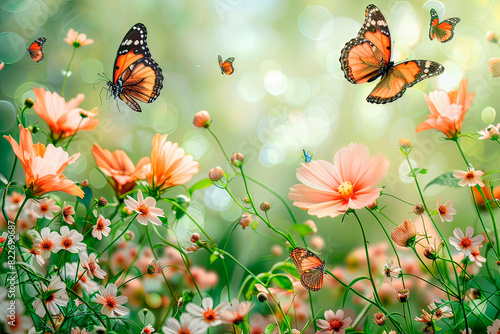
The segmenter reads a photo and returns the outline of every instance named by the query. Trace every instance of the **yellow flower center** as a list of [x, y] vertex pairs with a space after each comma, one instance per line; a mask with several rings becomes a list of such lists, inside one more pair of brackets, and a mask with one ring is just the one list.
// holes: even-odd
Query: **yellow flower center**
[[352, 198], [354, 186], [348, 181], [346, 181], [339, 185], [338, 190], [339, 194], [345, 198], [346, 199]]

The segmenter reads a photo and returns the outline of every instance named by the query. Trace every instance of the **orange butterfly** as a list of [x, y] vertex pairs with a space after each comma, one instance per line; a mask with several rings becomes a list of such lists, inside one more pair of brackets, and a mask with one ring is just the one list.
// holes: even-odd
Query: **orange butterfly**
[[146, 42], [147, 34], [147, 28], [142, 24], [137, 22], [128, 32], [123, 39], [118, 50], [113, 69], [113, 81], [109, 80], [107, 83], [109, 91], [114, 98], [119, 98], [125, 102], [134, 111], [141, 112], [141, 109], [137, 101], [148, 103], [154, 102], [159, 95], [163, 85], [163, 78], [162, 71], [158, 64], [151, 58], [151, 54]]
[[460, 18], [455, 17], [439, 22], [439, 18], [437, 12], [433, 9], [430, 10], [431, 17], [429, 33], [429, 37], [431, 40], [436, 39], [442, 43], [450, 41], [453, 38], [455, 25], [460, 22]]
[[381, 79], [367, 98], [367, 102], [381, 104], [395, 101], [403, 95], [406, 89], [425, 79], [442, 73], [445, 69], [441, 64], [427, 60], [411, 60], [395, 64], [391, 59], [391, 38], [387, 23], [381, 11], [374, 5], [368, 5], [365, 12], [365, 21], [357, 36], [349, 41], [341, 51], [340, 62], [346, 79], [353, 84], [359, 84], [373, 81], [380, 77]]
[[305, 288], [309, 290], [316, 291], [320, 290], [323, 286], [323, 282], [326, 265], [326, 261], [323, 261], [313, 253], [303, 248], [298, 247], [290, 251], [290, 257], [294, 263], [300, 276], [301, 283]]
[[227, 58], [223, 63], [222, 58], [219, 54], [218, 56], [219, 66], [220, 66], [221, 72], [222, 74], [231, 75], [234, 71], [233, 65], [232, 64], [235, 59], [234, 57]]
[[37, 39], [32, 43], [31, 44], [28, 49], [29, 54], [33, 61], [37, 62], [37, 63], [44, 59], [43, 48], [43, 46], [46, 41], [46, 38], [42, 37]]

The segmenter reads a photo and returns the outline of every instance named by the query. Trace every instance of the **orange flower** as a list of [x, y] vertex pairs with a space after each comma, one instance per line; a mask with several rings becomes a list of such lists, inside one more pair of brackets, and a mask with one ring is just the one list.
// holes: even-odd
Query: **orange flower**
[[76, 31], [72, 29], [70, 29], [67, 34], [67, 36], [64, 40], [66, 43], [76, 48], [87, 45], [94, 43], [93, 39], [87, 39], [87, 35], [82, 33], [80, 34]]
[[32, 196], [38, 197], [53, 191], [61, 191], [83, 198], [84, 194], [83, 190], [72, 181], [68, 179], [62, 174], [67, 165], [74, 163], [81, 153], [74, 154], [71, 158], [61, 147], [56, 147], [50, 143], [46, 148], [42, 143], [33, 144], [31, 133], [21, 125], [19, 125], [20, 131], [19, 145], [11, 136], [4, 136], [10, 143], [15, 154], [22, 164], [25, 174], [26, 182], [26, 186]]
[[424, 96], [431, 112], [427, 120], [421, 123], [416, 129], [416, 133], [418, 133], [430, 129], [435, 129], [441, 131], [449, 138], [456, 138], [460, 132], [465, 114], [472, 103], [475, 96], [475, 92], [472, 92], [467, 95], [467, 78], [460, 81], [459, 91], [446, 92], [439, 90], [432, 92], [428, 96], [424, 94]]
[[78, 94], [76, 98], [72, 99], [68, 102], [56, 93], [51, 93], [42, 87], [39, 89], [33, 88], [36, 97], [36, 101], [33, 107], [38, 115], [47, 123], [51, 130], [52, 134], [52, 139], [58, 140], [67, 137], [71, 136], [76, 132], [83, 130], [92, 130], [98, 125], [99, 120], [93, 118], [99, 113], [97, 107], [93, 109], [89, 112], [77, 107], [86, 97], [82, 94]]
[[120, 150], [115, 150], [112, 154], [108, 149], [103, 149], [95, 142], [91, 150], [98, 166], [102, 172], [113, 180], [113, 182], [108, 181], [119, 197], [120, 196], [128, 192], [134, 188], [136, 184], [136, 179], [146, 177], [142, 175], [140, 168], [136, 168], [133, 163], [124, 151]]
[[151, 153], [151, 159], [147, 158], [140, 159], [136, 169], [142, 169], [142, 167], [151, 189], [160, 193], [170, 187], [177, 185], [181, 185], [191, 180], [192, 176], [199, 172], [199, 163], [193, 159], [191, 155], [186, 155], [183, 149], [178, 147], [178, 144], [167, 141], [167, 134], [164, 135], [156, 134], [152, 141], [153, 146]]

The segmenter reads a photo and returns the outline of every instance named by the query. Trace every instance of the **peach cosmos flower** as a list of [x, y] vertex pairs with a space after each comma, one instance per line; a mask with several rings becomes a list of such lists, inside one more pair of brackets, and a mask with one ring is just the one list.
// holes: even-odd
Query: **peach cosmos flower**
[[94, 118], [98, 113], [98, 108], [96, 107], [89, 112], [77, 107], [85, 98], [84, 94], [79, 94], [68, 102], [56, 92], [52, 93], [46, 90], [42, 87], [37, 90], [34, 86], [33, 90], [36, 97], [36, 101], [33, 107], [36, 113], [47, 123], [51, 130], [51, 136], [53, 140], [57, 140], [72, 136], [77, 132], [84, 130], [91, 131], [98, 125], [99, 120]]
[[301, 163], [302, 167], [297, 169], [297, 177], [302, 183], [291, 187], [288, 197], [294, 201], [294, 205], [307, 210], [310, 215], [315, 215], [321, 218], [326, 216], [335, 217], [344, 213], [349, 209], [360, 209], [372, 204], [380, 195], [381, 188], [374, 188], [385, 176], [389, 168], [389, 161], [380, 154], [370, 158], [368, 148], [363, 144], [350, 143], [347, 148], [340, 149], [335, 155], [333, 165], [329, 162], [321, 160], [314, 160], [308, 163]]
[[457, 212], [453, 207], [453, 202], [450, 200], [448, 201], [444, 204], [442, 204], [442, 197], [439, 197], [437, 203], [437, 211], [442, 222], [446, 221], [451, 222], [453, 219], [453, 214], [454, 216]]
[[16, 156], [18, 157], [24, 169], [26, 181], [26, 186], [32, 196], [38, 197], [53, 191], [62, 191], [75, 196], [84, 197], [84, 191], [72, 181], [67, 179], [62, 173], [67, 165], [75, 163], [80, 154], [79, 152], [70, 157], [61, 147], [56, 147], [50, 143], [46, 148], [42, 143], [33, 144], [31, 133], [21, 125], [19, 125], [20, 131], [19, 145], [11, 136], [4, 136], [10, 143]]
[[73, 29], [69, 29], [67, 36], [64, 40], [66, 43], [77, 48], [79, 47], [88, 45], [94, 43], [93, 39], [88, 39], [86, 34], [82, 33], [79, 34], [78, 32]]
[[131, 312], [129, 309], [123, 306], [123, 304], [127, 303], [128, 299], [126, 296], [117, 296], [117, 289], [116, 285], [112, 283], [108, 283], [105, 289], [102, 285], [98, 287], [98, 294], [96, 294], [94, 301], [102, 305], [101, 313], [110, 317], [118, 317], [123, 316]]
[[178, 147], [178, 143], [173, 143], [167, 140], [167, 134], [164, 135], [156, 134], [152, 141], [151, 159], [147, 157], [140, 160], [136, 169], [144, 168], [145, 177], [148, 181], [151, 188], [160, 193], [170, 187], [177, 185], [181, 185], [191, 180], [192, 176], [199, 172], [199, 163], [193, 159], [191, 155], [186, 155], [183, 149]]
[[156, 200], [151, 197], [144, 198], [141, 190], [139, 190], [137, 196], [137, 201], [130, 196], [127, 195], [127, 199], [124, 200], [125, 205], [130, 209], [138, 213], [137, 218], [138, 222], [143, 225], [147, 225], [149, 221], [154, 224], [160, 226], [162, 225], [162, 221], [157, 217], [164, 217], [164, 211], [156, 207]]
[[483, 188], [486, 185], [481, 181], [481, 177], [485, 174], [481, 171], [475, 171], [475, 169], [471, 166], [470, 166], [467, 171], [456, 171], [453, 175], [456, 179], [461, 179], [458, 183], [459, 186], [463, 187], [467, 185], [471, 187], [478, 185]]
[[145, 178], [141, 172], [142, 168], [136, 168], [133, 163], [124, 151], [120, 150], [115, 150], [112, 154], [108, 149], [103, 149], [95, 142], [91, 150], [98, 167], [105, 175], [111, 178], [113, 182], [108, 181], [119, 197], [120, 196], [132, 190], [136, 184], [136, 179], [141, 178]]
[[475, 92], [472, 92], [467, 95], [467, 79], [462, 79], [458, 91], [444, 92], [446, 91], [438, 90], [431, 92], [428, 96], [424, 94], [425, 99], [427, 103], [431, 113], [426, 121], [422, 122], [416, 129], [416, 133], [431, 129], [435, 129], [444, 133], [449, 138], [456, 138], [460, 132], [465, 114], [472, 103], [475, 96]]
[[318, 331], [318, 333], [331, 334], [344, 334], [346, 329], [352, 324], [352, 319], [349, 317], [344, 318], [344, 310], [338, 310], [335, 314], [332, 310], [328, 310], [324, 312], [325, 320], [321, 319], [317, 319], [317, 326], [322, 329]]

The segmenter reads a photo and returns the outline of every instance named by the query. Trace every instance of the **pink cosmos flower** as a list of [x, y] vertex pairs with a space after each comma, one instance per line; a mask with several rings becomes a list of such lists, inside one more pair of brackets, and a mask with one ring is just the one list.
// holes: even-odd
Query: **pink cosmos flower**
[[96, 223], [93, 228], [92, 232], [92, 236], [97, 239], [101, 240], [103, 235], [107, 237], [112, 229], [109, 227], [111, 223], [109, 219], [105, 219], [101, 214], [98, 218]]
[[143, 328], [141, 332], [141, 334], [151, 334], [156, 330], [152, 327], [153, 326], [149, 324]]
[[210, 296], [202, 300], [202, 305], [201, 307], [193, 303], [189, 303], [186, 307], [186, 311], [192, 315], [196, 318], [204, 321], [207, 326], [211, 327], [220, 325], [222, 322], [221, 318], [221, 314], [228, 309], [230, 305], [229, 302], [224, 302], [220, 303], [217, 307], [213, 308], [213, 300]]
[[80, 329], [79, 327], [76, 327], [71, 329], [71, 334], [90, 334], [90, 332], [89, 332], [84, 328]]
[[469, 167], [467, 171], [456, 171], [453, 175], [456, 179], [461, 179], [458, 184], [459, 185], [463, 187], [467, 185], [471, 187], [478, 185], [481, 187], [485, 186], [483, 182], [482, 183], [481, 178], [484, 173], [485, 172], [479, 171], [475, 171], [473, 167]]
[[416, 129], [416, 133], [431, 129], [435, 129], [444, 133], [449, 138], [456, 138], [460, 132], [465, 114], [472, 103], [475, 96], [475, 92], [472, 92], [467, 95], [467, 78], [460, 81], [459, 91], [446, 92], [441, 90], [432, 91], [428, 96], [424, 94], [425, 99], [431, 112], [427, 120], [420, 124]]
[[104, 277], [108, 274], [103, 270], [101, 269], [98, 263], [100, 261], [98, 261], [96, 253], [92, 253], [89, 255], [85, 252], [81, 252], [80, 255], [80, 259], [82, 268], [87, 270], [87, 273], [92, 280], [95, 277], [100, 279], [104, 279]]
[[487, 334], [496, 334], [500, 333], [500, 319], [496, 319], [492, 324], [492, 326], [487, 327]]
[[336, 314], [331, 310], [329, 310], [324, 312], [325, 320], [321, 319], [317, 319], [317, 326], [322, 329], [316, 333], [329, 334], [345, 334], [345, 330], [352, 324], [352, 320], [350, 317], [344, 318], [344, 310], [338, 310]]
[[475, 263], [478, 267], [482, 267], [481, 261], [482, 262], [486, 262], [486, 258], [482, 257], [480, 254], [479, 248], [477, 246], [473, 246], [471, 252], [469, 256], [470, 261]]
[[241, 304], [237, 299], [233, 299], [231, 302], [232, 305], [225, 311], [221, 315], [221, 319], [223, 323], [229, 324], [233, 324], [237, 325], [244, 321], [245, 317], [253, 306], [250, 301], [241, 302]]
[[474, 228], [469, 225], [466, 229], [465, 236], [460, 228], [455, 228], [453, 232], [455, 237], [449, 237], [449, 242], [458, 250], [463, 252], [465, 256], [470, 256], [475, 246], [476, 247], [482, 247], [482, 243], [484, 240], [484, 235], [480, 234], [474, 237], [473, 236], [474, 232]]
[[61, 237], [60, 248], [61, 249], [68, 251], [72, 253], [78, 253], [78, 251], [86, 250], [87, 246], [86, 244], [81, 242], [83, 239], [83, 235], [75, 230], [69, 230], [68, 226], [62, 226], [60, 230]]
[[33, 246], [41, 251], [41, 255], [45, 258], [49, 258], [51, 252], [57, 253], [61, 247], [61, 236], [56, 232], [50, 232], [50, 228], [46, 227], [41, 230], [40, 235], [36, 236], [33, 242]]
[[76, 31], [73, 29], [69, 29], [67, 36], [64, 40], [66, 43], [76, 48], [92, 44], [94, 42], [93, 39], [88, 39], [86, 34], [80, 33], [80, 34]]
[[168, 318], [166, 321], [166, 325], [163, 329], [164, 334], [205, 334], [207, 330], [208, 326], [202, 321], [193, 317], [187, 313], [183, 313], [180, 317], [180, 321], [174, 318]]
[[58, 212], [62, 209], [61, 208], [55, 204], [55, 200], [51, 198], [43, 198], [39, 200], [31, 200], [31, 208], [35, 214], [38, 218], [45, 218], [50, 220], [50, 219], [54, 218], [54, 212]]
[[288, 197], [294, 201], [294, 205], [307, 210], [310, 215], [335, 217], [344, 213], [349, 209], [360, 209], [372, 204], [380, 195], [381, 188], [374, 187], [384, 178], [389, 168], [389, 161], [380, 154], [370, 158], [368, 148], [363, 144], [356, 144], [352, 143], [346, 148], [342, 148], [335, 154], [334, 164], [321, 160], [314, 160], [297, 169], [297, 177], [302, 183], [291, 187]]
[[455, 209], [453, 207], [453, 202], [450, 200], [446, 202], [446, 203], [442, 205], [441, 203], [442, 201], [442, 197], [439, 197], [437, 203], [437, 209], [439, 216], [443, 223], [446, 219], [446, 221], [450, 222], [453, 220], [453, 216], [457, 213]]
[[69, 301], [69, 298], [66, 291], [66, 284], [62, 282], [59, 276], [55, 276], [51, 281], [48, 288], [42, 283], [42, 288], [44, 293], [48, 291], [55, 291], [48, 295], [44, 296], [44, 300], [38, 298], [33, 302], [33, 306], [37, 315], [43, 318], [46, 314], [45, 307], [44, 309], [43, 303], [45, 303], [48, 310], [51, 315], [57, 315], [60, 311], [58, 305], [63, 307], [67, 305]]
[[[38, 264], [42, 267], [44, 266], [45, 262], [45, 260], [42, 255], [41, 249], [37, 247], [34, 247], [34, 244], [30, 249], [26, 248], [25, 251], [28, 254], [33, 255], [36, 260]], [[37, 231], [36, 233], [38, 233]]]
[[482, 136], [477, 139], [482, 140], [488, 139], [491, 140], [498, 140], [500, 136], [500, 123], [499, 123], [495, 126], [491, 124], [484, 129], [477, 132], [482, 135]]
[[124, 202], [128, 208], [138, 213], [137, 219], [142, 225], [147, 225], [149, 221], [154, 224], [159, 226], [163, 225], [161, 221], [158, 217], [164, 217], [164, 211], [156, 207], [156, 200], [151, 197], [143, 198], [142, 190], [139, 190], [137, 196], [137, 201], [130, 196], [127, 195], [127, 199], [124, 200]]
[[109, 283], [106, 287], [100, 286], [98, 288], [99, 293], [95, 296], [95, 301], [103, 306], [101, 310], [101, 313], [110, 317], [123, 316], [129, 313], [131, 311], [122, 305], [128, 302], [128, 298], [125, 296], [117, 296], [117, 288], [115, 284]]
[[66, 205], [66, 202], [64, 202], [62, 213], [63, 221], [68, 224], [71, 225], [73, 224], [75, 220], [74, 220], [73, 216], [75, 213], [74, 207], [71, 205]]

